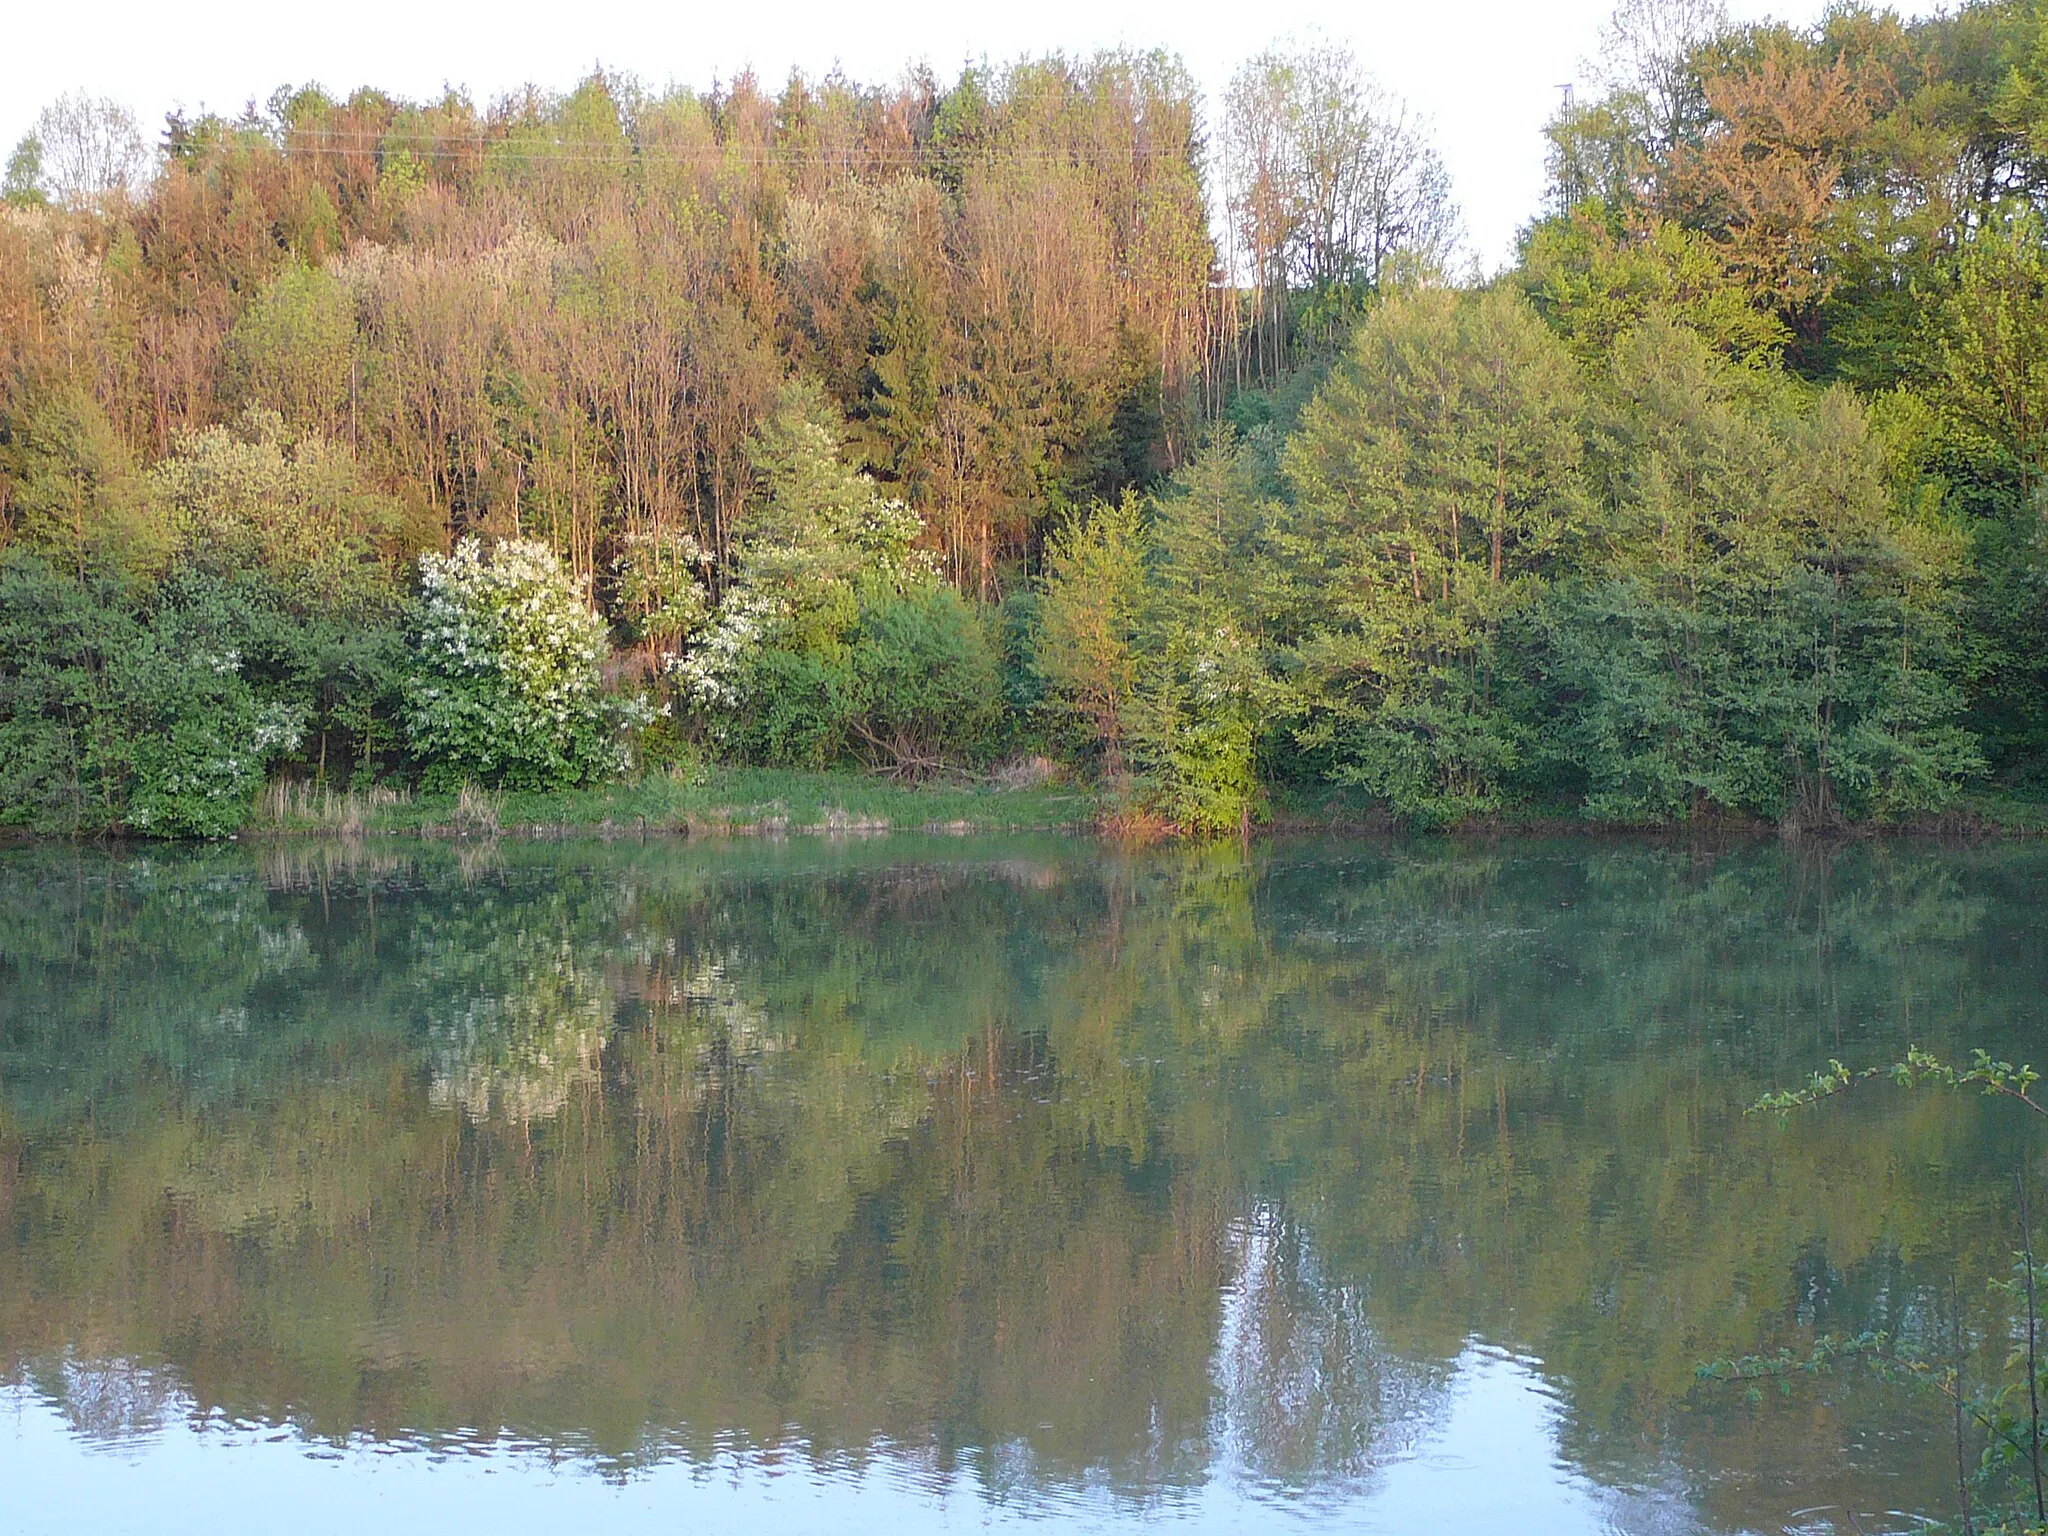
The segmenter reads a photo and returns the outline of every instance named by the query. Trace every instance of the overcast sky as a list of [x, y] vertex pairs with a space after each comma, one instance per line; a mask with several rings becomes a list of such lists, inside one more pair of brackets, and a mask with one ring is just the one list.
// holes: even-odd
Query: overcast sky
[[[338, 96], [363, 83], [405, 96], [437, 95], [444, 84], [466, 86], [480, 103], [525, 83], [565, 89], [597, 63], [658, 86], [674, 81], [701, 87], [748, 67], [777, 85], [794, 66], [815, 75], [837, 64], [858, 80], [892, 79], [908, 64], [925, 61], [945, 80], [967, 60], [1125, 44], [1177, 51], [1216, 103], [1235, 65], [1279, 36], [1317, 34], [1351, 43], [1370, 70], [1433, 119], [1474, 251], [1489, 268], [1507, 259], [1516, 229], [1535, 212], [1543, 186], [1540, 128], [1566, 81], [1581, 81], [1612, 0], [1283, 0], [1225, 5], [1203, 0], [1028, 0], [1024, 3], [905, 0], [879, 5], [780, 0], [629, 4], [608, 0], [409, 0], [357, 0], [318, 6], [227, 0], [193, 6], [102, 0], [79, 9], [45, 0], [10, 0], [6, 47], [0, 50], [0, 152], [15, 143], [50, 97], [79, 87], [126, 102], [153, 134], [170, 108], [236, 110], [286, 84], [319, 83]], [[1794, 0], [1773, 6], [1732, 1], [1733, 14], [1812, 21], [1822, 0]]]

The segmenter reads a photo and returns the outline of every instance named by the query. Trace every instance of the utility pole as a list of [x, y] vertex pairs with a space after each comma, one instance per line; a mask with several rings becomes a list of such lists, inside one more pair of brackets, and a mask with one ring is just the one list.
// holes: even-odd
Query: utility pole
[[1562, 99], [1558, 120], [1560, 132], [1555, 142], [1558, 156], [1558, 185], [1562, 207], [1557, 211], [1568, 216], [1585, 195], [1581, 181], [1578, 147], [1570, 121], [1575, 111], [1575, 87], [1573, 81], [1558, 84]]

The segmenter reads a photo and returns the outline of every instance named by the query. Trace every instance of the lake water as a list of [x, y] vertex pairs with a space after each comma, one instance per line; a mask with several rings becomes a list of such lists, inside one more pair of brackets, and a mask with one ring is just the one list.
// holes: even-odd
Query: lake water
[[1700, 1363], [1871, 1329], [1926, 1343], [1964, 1329], [1967, 1370], [1995, 1374], [2014, 1325], [1988, 1281], [2015, 1245], [2013, 1169], [2040, 1156], [2043, 1132], [2012, 1104], [1878, 1086], [1786, 1122], [1742, 1108], [1831, 1058], [1875, 1063], [1912, 1044], [2048, 1057], [2048, 849], [2016, 846], [1674, 847], [1612, 842], [1318, 843], [1120, 855], [1084, 840], [876, 840], [459, 847], [399, 842], [119, 855], [65, 848], [0, 851], [0, 1531], [1158, 1531], [1881, 1532], [1954, 1510], [1952, 1426], [1926, 1386], [1856, 1366], [1755, 1392], [1697, 1378]]

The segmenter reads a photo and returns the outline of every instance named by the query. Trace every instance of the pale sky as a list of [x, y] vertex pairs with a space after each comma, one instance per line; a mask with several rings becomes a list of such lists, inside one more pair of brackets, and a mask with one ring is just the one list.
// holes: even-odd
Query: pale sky
[[[909, 0], [880, 5], [778, 0], [661, 4], [611, 0], [357, 0], [318, 6], [231, 0], [172, 7], [155, 0], [101, 0], [80, 10], [52, 0], [3, 0], [10, 14], [0, 55], [0, 155], [17, 141], [49, 98], [80, 87], [127, 103], [153, 136], [170, 108], [234, 111], [285, 84], [319, 83], [338, 96], [367, 83], [401, 96], [437, 96], [445, 83], [467, 87], [479, 104], [525, 83], [565, 90], [597, 63], [650, 83], [705, 86], [747, 67], [777, 86], [793, 67], [818, 75], [837, 64], [857, 80], [893, 80], [909, 63], [928, 62], [945, 82], [968, 60], [1126, 44], [1178, 52], [1215, 104], [1235, 65], [1279, 36], [1315, 34], [1350, 43], [1373, 74], [1434, 120], [1436, 141], [1451, 171], [1471, 248], [1489, 268], [1509, 258], [1515, 230], [1537, 210], [1544, 178], [1540, 127], [1567, 81], [1587, 82], [1584, 66], [1613, 0], [1281, 0], [1223, 5], [1212, 0], [1042, 0], [988, 7]], [[1731, 13], [1811, 22], [1823, 0], [1793, 0], [1773, 6], [1732, 0]]]

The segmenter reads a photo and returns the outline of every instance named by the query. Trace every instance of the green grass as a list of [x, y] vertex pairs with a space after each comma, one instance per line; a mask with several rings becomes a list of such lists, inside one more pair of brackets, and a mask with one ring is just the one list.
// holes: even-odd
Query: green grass
[[2016, 836], [2039, 836], [2048, 833], [2048, 797], [2039, 789], [2017, 789], [2001, 786], [1972, 786], [1959, 798], [1956, 808], [1958, 814], [1982, 824], [1985, 828]]
[[[896, 831], [1051, 831], [1091, 826], [1107, 806], [1103, 794], [1071, 783], [1016, 789], [949, 783], [904, 785], [851, 770], [805, 771], [733, 767], [699, 767], [675, 774], [655, 772], [635, 782], [563, 792], [485, 792], [433, 795], [384, 790], [337, 794], [302, 786], [272, 786], [260, 799], [249, 830], [256, 835], [322, 833], [415, 834], [712, 833], [848, 833]], [[1326, 785], [1276, 787], [1267, 829], [1280, 832], [1385, 832], [1396, 823], [1362, 791]], [[2048, 835], [2048, 796], [1980, 785], [1967, 792], [1945, 817], [1906, 823], [1900, 830], [1970, 830], [2021, 837]], [[1616, 832], [1621, 829], [1581, 819], [1571, 806], [1522, 808], [1476, 830]]]
[[877, 832], [885, 830], [1018, 831], [1068, 828], [1091, 824], [1100, 808], [1096, 794], [1067, 784], [1016, 789], [954, 784], [903, 785], [855, 772], [709, 767], [584, 790], [549, 792], [486, 792], [470, 790], [448, 795], [346, 795], [270, 790], [262, 797], [249, 831], [261, 833], [393, 833], [730, 832]]
[[[1946, 811], [1858, 823], [1848, 830], [1879, 835], [1890, 833], [1970, 834], [2021, 838], [2048, 836], [2048, 791], [1979, 784], [1966, 788]], [[1493, 834], [1516, 832], [1661, 835], [1705, 830], [1726, 836], [1773, 833], [1773, 824], [1734, 817], [1719, 821], [1665, 826], [1635, 826], [1586, 818], [1576, 801], [1560, 800], [1553, 803], [1528, 803], [1505, 809], [1496, 816], [1452, 830]], [[1275, 787], [1271, 792], [1271, 827], [1296, 831], [1374, 832], [1399, 829], [1396, 820], [1365, 791], [1336, 785], [1302, 784]]]

